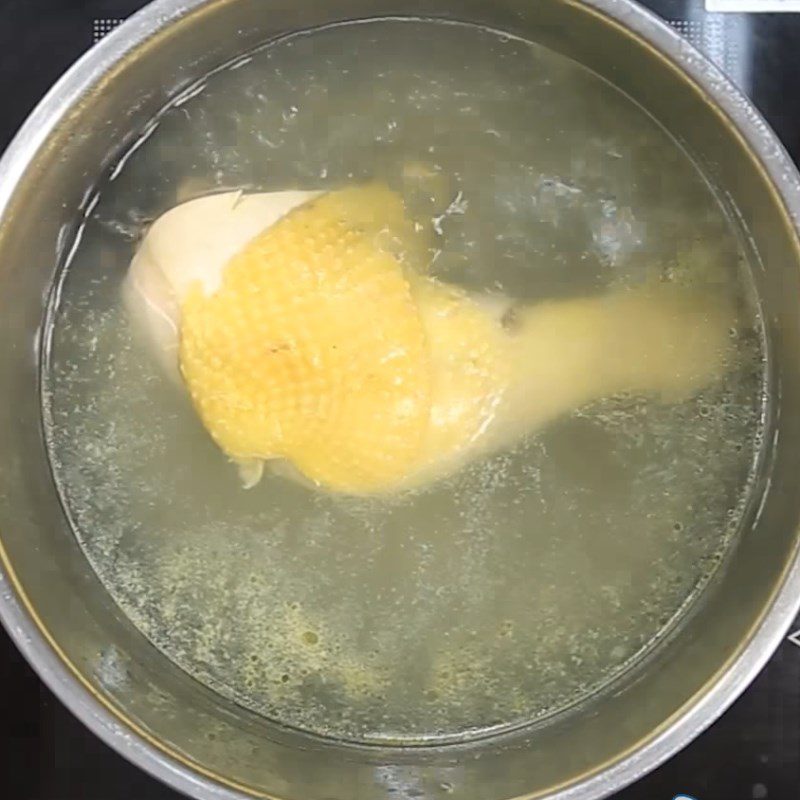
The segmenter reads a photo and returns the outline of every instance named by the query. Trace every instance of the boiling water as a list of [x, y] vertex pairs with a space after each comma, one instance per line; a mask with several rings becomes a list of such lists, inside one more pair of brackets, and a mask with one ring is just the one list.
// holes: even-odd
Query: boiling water
[[[738, 240], [708, 187], [676, 144], [633, 103], [583, 68], [540, 47], [465, 25], [385, 21], [336, 27], [284, 39], [210, 76], [159, 117], [101, 188], [61, 287], [44, 390], [45, 419], [54, 473], [81, 546], [109, 591], [132, 621], [173, 661], [221, 694], [274, 720], [327, 735], [367, 741], [427, 741], [518, 723], [556, 711], [605, 685], [646, 650], [694, 597], [724, 553], [746, 504], [761, 429], [763, 360]], [[132, 334], [119, 303], [119, 285], [146, 223], [180, 200], [222, 189], [332, 188], [375, 177], [402, 191], [411, 210], [434, 217], [433, 271], [448, 280], [528, 299], [584, 294], [642, 280], [645, 273], [714, 268], [742, 299], [742, 323], [731, 331], [736, 356], [725, 379], [695, 398], [668, 406], [640, 397], [611, 397], [562, 418], [510, 450], [472, 464], [446, 482], [412, 494], [382, 500], [332, 496], [272, 475], [248, 492], [203, 430], [185, 397], [161, 373], [147, 349]]]

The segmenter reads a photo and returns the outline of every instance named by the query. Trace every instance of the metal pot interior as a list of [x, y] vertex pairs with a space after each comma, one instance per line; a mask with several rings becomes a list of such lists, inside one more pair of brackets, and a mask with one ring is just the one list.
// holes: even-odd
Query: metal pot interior
[[[794, 438], [800, 435], [800, 418], [785, 412], [800, 403], [800, 326], [795, 299], [800, 293], [800, 251], [791, 215], [800, 200], [788, 163], [769, 133], [723, 79], [655, 21], [624, 3], [587, 5], [556, 0], [485, 2], [343, 0], [336, 4], [201, 3], [185, 11], [163, 2], [147, 9], [91, 54], [38, 113], [38, 127], [27, 127], [4, 171], [0, 233], [0, 387], [0, 528], [5, 576], [5, 620], [29, 657], [84, 720], [136, 762], [176, 786], [199, 797], [270, 796], [308, 800], [385, 797], [599, 797], [653, 767], [718, 715], [761, 665], [793, 615], [799, 509], [792, 486], [800, 461]], [[204, 73], [275, 36], [335, 22], [379, 16], [422, 16], [474, 22], [537, 41], [589, 67], [642, 105], [682, 144], [736, 215], [751, 245], [768, 338], [770, 404], [760, 477], [735, 549], [691, 613], [640, 665], [612, 688], [575, 709], [534, 726], [487, 739], [438, 747], [394, 748], [336, 743], [277, 726], [206, 689], [167, 660], [123, 616], [90, 568], [69, 527], [53, 483], [43, 437], [39, 397], [40, 335], [56, 267], [66, 254], [93, 185], [170, 97]], [[655, 36], [695, 77], [691, 79], [644, 39]]]

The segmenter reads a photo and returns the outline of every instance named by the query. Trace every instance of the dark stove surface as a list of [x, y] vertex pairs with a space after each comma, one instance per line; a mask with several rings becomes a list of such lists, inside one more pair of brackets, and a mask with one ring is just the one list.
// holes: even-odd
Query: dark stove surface
[[[697, 800], [797, 800], [800, 796], [800, 647], [788, 638], [753, 685], [718, 722], [669, 762], [643, 780], [616, 795], [614, 800], [670, 800], [684, 794]], [[108, 748], [71, 716], [41, 683], [0, 628], [0, 797], [4, 800], [177, 800], [180, 796], [138, 770]], [[800, 14], [709, 14], [699, 0], [644, 0], [646, 4], [712, 57], [750, 96], [800, 164]], [[0, 121], [0, 149], [4, 148], [20, 124], [48, 88], [73, 61], [100, 36], [144, 4], [135, 0], [3, 0], [0, 10], [0, 95], [3, 111]], [[766, 0], [738, 0], [756, 8]]]

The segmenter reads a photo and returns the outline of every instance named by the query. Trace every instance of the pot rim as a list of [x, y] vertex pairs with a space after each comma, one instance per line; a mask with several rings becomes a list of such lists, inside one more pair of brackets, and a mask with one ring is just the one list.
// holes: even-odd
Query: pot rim
[[[128, 720], [122, 712], [89, 685], [59, 647], [31, 606], [0, 541], [0, 621], [25, 658], [47, 687], [90, 730], [124, 758], [170, 787], [200, 800], [246, 800], [256, 795], [246, 787], [229, 783], [173, 751]], [[663, 20], [631, 0], [563, 0], [636, 35], [675, 70], [687, 77], [702, 91], [768, 177], [776, 200], [794, 226], [796, 245], [800, 252], [800, 175], [781, 142], [749, 100], [717, 68]], [[640, 779], [684, 747], [720, 717], [754, 679], [778, 647], [800, 609], [800, 552], [798, 548], [758, 627], [732, 663], [698, 701], [684, 709], [672, 725], [638, 749], [580, 783], [556, 791], [549, 800], [598, 800]], [[23, 174], [60, 119], [108, 69], [158, 31], [215, 0], [155, 0], [120, 25], [73, 64], [34, 108], [0, 159], [0, 217], [4, 213]]]

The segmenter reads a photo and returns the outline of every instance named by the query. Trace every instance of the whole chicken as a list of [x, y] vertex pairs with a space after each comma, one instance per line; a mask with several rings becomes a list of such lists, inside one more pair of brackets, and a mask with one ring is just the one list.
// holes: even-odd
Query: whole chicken
[[662, 282], [597, 296], [522, 305], [500, 295], [472, 293], [426, 274], [426, 238], [407, 216], [400, 196], [379, 183], [326, 192], [289, 191], [246, 195], [233, 192], [204, 197], [172, 208], [152, 224], [133, 260], [124, 284], [125, 302], [166, 369], [186, 387], [202, 423], [224, 453], [239, 465], [246, 486], [258, 482], [264, 462], [287, 465], [299, 476], [329, 491], [357, 494], [389, 493], [441, 479], [474, 458], [510, 444], [560, 415], [599, 398], [623, 392], [657, 395], [668, 402], [697, 392], [723, 373], [733, 313], [730, 301], [708, 289]]

